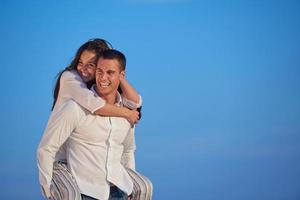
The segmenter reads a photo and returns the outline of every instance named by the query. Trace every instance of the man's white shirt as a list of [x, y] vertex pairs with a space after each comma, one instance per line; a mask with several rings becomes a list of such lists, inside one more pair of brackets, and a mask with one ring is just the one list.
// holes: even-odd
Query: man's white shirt
[[[129, 195], [133, 189], [133, 184], [131, 179], [126, 171], [125, 166], [135, 170], [135, 165], [134, 152], [136, 148], [134, 134], [134, 130], [126, 119], [115, 117], [104, 117], [93, 115], [87, 110], [79, 105], [74, 100], [70, 100], [57, 107], [50, 117], [48, 124], [38, 148], [37, 154], [38, 158], [39, 178], [45, 197], [50, 197], [50, 186], [52, 178], [53, 164], [55, 160], [55, 156], [60, 147], [64, 144], [66, 148], [66, 155], [68, 166], [78, 185], [81, 193], [101, 200], [109, 198], [109, 188], [112, 183]], [[121, 105], [123, 104], [121, 96], [118, 93], [118, 104]], [[96, 97], [97, 95], [96, 90], [92, 90]]]

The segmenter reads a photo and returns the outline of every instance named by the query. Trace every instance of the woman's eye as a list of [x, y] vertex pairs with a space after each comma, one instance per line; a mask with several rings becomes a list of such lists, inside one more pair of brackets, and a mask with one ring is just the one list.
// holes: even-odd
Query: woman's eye
[[88, 64], [89, 69], [90, 68], [93, 68], [97, 65], [93, 64]]

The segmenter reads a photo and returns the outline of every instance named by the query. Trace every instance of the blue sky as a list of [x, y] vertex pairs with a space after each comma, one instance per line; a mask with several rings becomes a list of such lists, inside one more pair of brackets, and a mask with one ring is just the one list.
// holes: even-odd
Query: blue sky
[[31, 1], [1, 0], [0, 5], [1, 44], [0, 48], [1, 84], [1, 148], [0, 155], [1, 199], [42, 199], [38, 182], [35, 152], [50, 113], [52, 94], [56, 74], [70, 62], [78, 47], [90, 38], [104, 38], [111, 42], [115, 48], [124, 52], [128, 59], [127, 72], [128, 79], [143, 96], [143, 117], [136, 130], [137, 146], [137, 169], [151, 179], [154, 185], [154, 200], [176, 199], [231, 200], [292, 200], [300, 198], [300, 36], [300, 2], [296, 0], [277, 1], [265, 0], [196, 1], [192, 0], [119, 0], [107, 1], [89, 0], [59, 1], [35, 0]]

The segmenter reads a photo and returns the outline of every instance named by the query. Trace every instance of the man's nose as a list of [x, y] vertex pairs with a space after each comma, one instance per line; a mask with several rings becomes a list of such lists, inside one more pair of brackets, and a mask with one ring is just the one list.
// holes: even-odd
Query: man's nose
[[108, 74], [104, 73], [100, 75], [100, 78], [103, 79], [107, 79], [107, 75]]

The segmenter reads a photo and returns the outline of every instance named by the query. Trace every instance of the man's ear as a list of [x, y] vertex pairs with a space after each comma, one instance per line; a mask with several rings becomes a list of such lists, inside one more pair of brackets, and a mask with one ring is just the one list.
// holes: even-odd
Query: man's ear
[[124, 70], [120, 72], [120, 77], [121, 79], [125, 79], [125, 71]]

